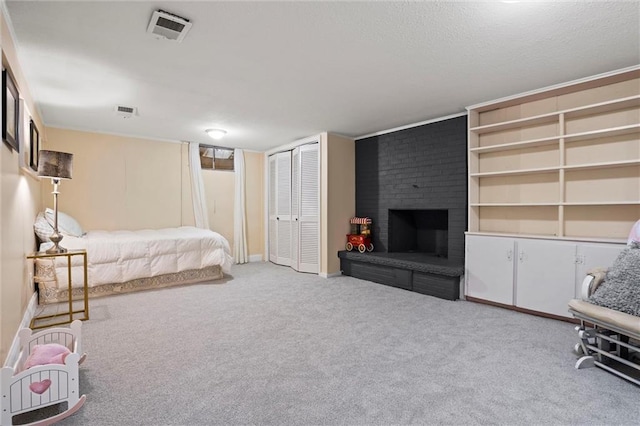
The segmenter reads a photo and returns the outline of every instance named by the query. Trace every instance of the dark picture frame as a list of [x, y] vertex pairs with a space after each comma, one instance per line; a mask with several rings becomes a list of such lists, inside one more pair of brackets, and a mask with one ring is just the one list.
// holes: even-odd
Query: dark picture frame
[[4, 142], [17, 152], [20, 152], [19, 145], [19, 93], [16, 85], [8, 70], [4, 69], [2, 75], [3, 86], [2, 99], [3, 116], [2, 125], [2, 137]]
[[32, 118], [30, 121], [30, 141], [29, 148], [30, 146], [29, 161], [29, 166], [32, 170], [37, 172], [38, 168], [39, 153], [40, 145], [40, 141], [39, 132], [35, 123]]

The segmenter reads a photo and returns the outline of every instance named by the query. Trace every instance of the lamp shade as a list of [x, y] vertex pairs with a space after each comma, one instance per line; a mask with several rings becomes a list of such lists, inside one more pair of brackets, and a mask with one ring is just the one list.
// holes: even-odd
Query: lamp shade
[[73, 154], [69, 153], [46, 150], [39, 150], [38, 170], [37, 173], [39, 177], [47, 177], [61, 179], [72, 179]]

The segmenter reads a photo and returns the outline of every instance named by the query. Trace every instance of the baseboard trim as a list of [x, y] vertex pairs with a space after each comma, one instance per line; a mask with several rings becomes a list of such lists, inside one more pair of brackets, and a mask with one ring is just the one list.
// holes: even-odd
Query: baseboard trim
[[249, 258], [249, 262], [262, 262], [263, 260], [263, 255], [261, 254], [257, 254], [253, 255], [250, 255]]
[[23, 316], [21, 323], [18, 328], [15, 335], [11, 346], [4, 364], [4, 366], [13, 366], [18, 358], [20, 351], [20, 345], [18, 333], [23, 328], [27, 328], [31, 325], [31, 320], [35, 315], [37, 304], [37, 298], [38, 294], [34, 292], [28, 304]]
[[579, 324], [579, 320], [575, 318], [571, 318], [543, 312], [537, 311], [532, 310], [515, 306], [473, 297], [466, 296], [466, 301], [477, 303], [494, 306], [507, 309], [518, 312], [537, 316], [572, 323]]
[[323, 273], [319, 273], [319, 276], [325, 278], [331, 278], [335, 277], [340, 276], [342, 275], [342, 271], [337, 271], [339, 272], [329, 273], [331, 274]]

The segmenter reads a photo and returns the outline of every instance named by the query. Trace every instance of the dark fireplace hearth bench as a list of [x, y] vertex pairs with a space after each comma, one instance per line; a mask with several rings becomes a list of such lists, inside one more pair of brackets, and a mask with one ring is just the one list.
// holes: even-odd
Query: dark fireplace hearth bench
[[366, 253], [339, 251], [338, 255], [340, 262], [342, 273], [349, 276], [404, 289], [449, 300], [459, 299], [461, 277], [464, 272], [464, 261], [423, 255], [419, 253], [390, 253], [376, 252]]

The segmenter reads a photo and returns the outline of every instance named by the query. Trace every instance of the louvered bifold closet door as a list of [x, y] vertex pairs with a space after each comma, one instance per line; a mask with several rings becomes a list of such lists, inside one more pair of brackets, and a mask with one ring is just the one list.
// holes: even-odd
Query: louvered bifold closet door
[[302, 272], [318, 273], [320, 261], [320, 238], [319, 227], [320, 205], [319, 199], [320, 195], [320, 178], [319, 143], [299, 146], [300, 158], [300, 179], [298, 227], [299, 231], [299, 265], [298, 270]]
[[277, 182], [276, 211], [277, 233], [277, 258], [275, 263], [289, 266], [291, 263], [291, 150], [277, 154], [276, 180]]
[[269, 228], [269, 261], [276, 263], [277, 261], [277, 216], [277, 155], [270, 155], [269, 160], [269, 214], [268, 216], [269, 220], [268, 224]]
[[293, 149], [292, 158], [292, 169], [291, 192], [291, 267], [296, 270], [299, 270], [299, 207], [300, 199], [299, 195], [300, 187], [300, 155], [299, 148]]

